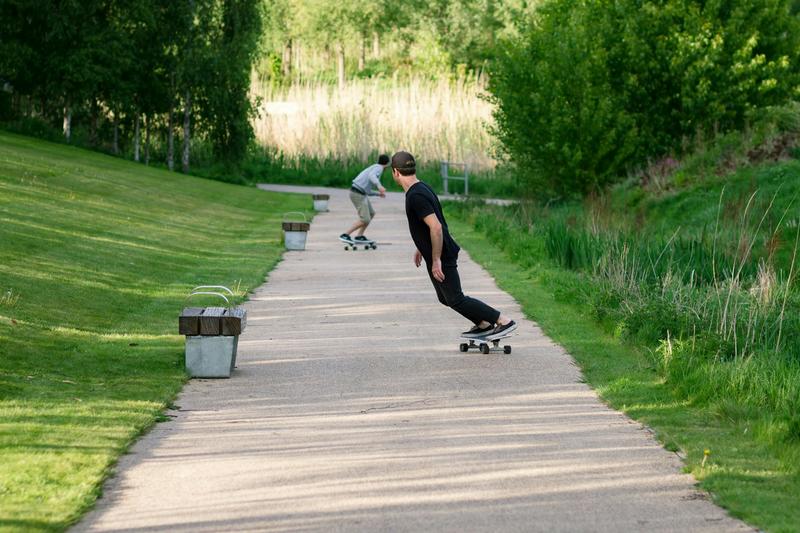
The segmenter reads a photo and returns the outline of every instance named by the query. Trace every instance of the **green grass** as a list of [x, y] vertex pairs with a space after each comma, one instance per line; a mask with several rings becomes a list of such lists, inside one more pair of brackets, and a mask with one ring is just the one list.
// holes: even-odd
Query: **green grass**
[[[799, 161], [788, 161], [742, 168], [730, 175], [703, 180], [680, 189], [656, 193], [621, 187], [608, 194], [578, 203], [545, 207], [523, 203], [509, 208], [457, 202], [447, 206], [451, 229], [461, 244], [521, 303], [525, 312], [577, 359], [587, 379], [611, 405], [652, 426], [668, 450], [681, 450], [689, 470], [721, 505], [752, 524], [771, 531], [796, 531], [800, 518], [800, 316], [797, 278], [788, 278], [798, 230]], [[731, 293], [737, 314], [722, 321], [742, 334], [754, 331], [749, 351], [743, 353], [718, 330], [720, 306]], [[730, 293], [719, 267], [740, 259], [748, 241], [754, 241], [754, 251]], [[772, 265], [776, 274], [772, 285], [781, 297], [760, 300], [758, 265], [762, 260]], [[783, 322], [781, 350], [775, 351], [777, 324]], [[778, 318], [786, 288], [788, 295], [785, 318]], [[748, 217], [746, 204], [755, 192]], [[704, 449], [711, 452], [703, 467]], [[712, 253], [716, 255], [716, 267], [710, 265]]]
[[[515, 297], [528, 317], [536, 321], [547, 335], [566, 348], [579, 364], [587, 381], [613, 407], [650, 426], [667, 449], [685, 453], [686, 470], [694, 475], [705, 489], [711, 491], [715, 502], [729, 510], [731, 514], [770, 531], [781, 532], [796, 531], [800, 518], [800, 477], [789, 461], [790, 448], [779, 450], [753, 435], [763, 429], [746, 420], [731, 420], [724, 411], [707, 406], [695, 405], [676, 394], [656, 370], [646, 350], [622, 342], [589, 315], [576, 296], [587, 280], [578, 273], [558, 269], [543, 256], [543, 247], [526, 249], [527, 266], [523, 266], [506, 251], [493, 244], [461, 216], [464, 212], [448, 206], [448, 224], [459, 243], [494, 276], [501, 288]], [[701, 464], [706, 448], [712, 452], [704, 468]]]
[[219, 284], [237, 287], [240, 295], [261, 284], [282, 253], [280, 217], [286, 211], [310, 210], [310, 198], [273, 194], [149, 168], [88, 151], [0, 132], [0, 397], [0, 530], [63, 530], [91, 506], [110, 467], [136, 437], [161, 418], [186, 379], [183, 367], [183, 338], [177, 335], [177, 317], [189, 290], [198, 284]]

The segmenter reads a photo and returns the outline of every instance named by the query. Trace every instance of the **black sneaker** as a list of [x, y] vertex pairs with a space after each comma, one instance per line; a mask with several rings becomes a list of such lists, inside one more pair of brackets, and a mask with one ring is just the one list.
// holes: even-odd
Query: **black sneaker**
[[495, 328], [491, 324], [483, 328], [482, 328], [477, 325], [473, 326], [469, 331], [462, 333], [462, 337], [473, 338], [478, 338], [483, 337], [493, 332]]
[[510, 322], [504, 325], [498, 325], [489, 335], [485, 335], [487, 340], [492, 340], [500, 338], [505, 336], [509, 334], [517, 328], [517, 324], [512, 320]]
[[353, 240], [358, 241], [371, 241], [366, 236], [360, 235], [362, 236], [358, 236]]
[[350, 243], [354, 241], [353, 240], [349, 234], [344, 233], [339, 236], [339, 240], [340, 240], [346, 243]]

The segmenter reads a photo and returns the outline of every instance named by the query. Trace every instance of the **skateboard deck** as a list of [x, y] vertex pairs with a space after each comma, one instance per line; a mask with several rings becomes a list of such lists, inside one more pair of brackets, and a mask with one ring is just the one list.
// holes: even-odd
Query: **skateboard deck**
[[373, 240], [360, 241], [352, 240], [347, 240], [343, 238], [338, 239], [345, 244], [344, 249], [347, 250], [358, 250], [360, 246], [365, 250], [373, 249], [377, 249], [377, 242]]
[[490, 340], [485, 338], [461, 337], [460, 338], [469, 342], [464, 342], [459, 345], [459, 350], [462, 352], [467, 352], [471, 349], [476, 349], [485, 354], [502, 352], [506, 354], [511, 354], [513, 348], [509, 345], [500, 346], [500, 341], [513, 336], [511, 332], [509, 334]]

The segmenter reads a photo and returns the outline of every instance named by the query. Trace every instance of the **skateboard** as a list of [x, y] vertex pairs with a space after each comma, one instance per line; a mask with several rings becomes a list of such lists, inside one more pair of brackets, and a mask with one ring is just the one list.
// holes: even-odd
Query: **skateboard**
[[344, 249], [347, 250], [358, 250], [360, 246], [365, 250], [373, 249], [373, 250], [377, 249], [377, 242], [373, 240], [361, 241], [351, 240], [347, 240], [340, 238], [339, 240], [345, 244]]
[[509, 334], [490, 340], [483, 338], [478, 338], [460, 337], [468, 342], [461, 343], [458, 349], [462, 352], [467, 352], [471, 349], [474, 348], [485, 354], [502, 352], [505, 354], [511, 354], [513, 348], [509, 345], [500, 346], [500, 341], [513, 335], [509, 333]]

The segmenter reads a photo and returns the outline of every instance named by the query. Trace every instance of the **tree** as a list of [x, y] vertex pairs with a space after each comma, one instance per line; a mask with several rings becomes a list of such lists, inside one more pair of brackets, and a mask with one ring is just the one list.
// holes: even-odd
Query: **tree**
[[225, 0], [222, 6], [220, 23], [212, 39], [210, 48], [216, 56], [212, 58], [213, 68], [206, 72], [209, 78], [205, 92], [206, 105], [204, 115], [210, 129], [210, 136], [216, 157], [223, 162], [232, 163], [239, 161], [243, 158], [253, 137], [253, 132], [250, 120], [253, 110], [249, 95], [251, 70], [261, 30], [261, 2], [254, 0]]
[[489, 87], [496, 104], [496, 132], [507, 154], [517, 163], [521, 173], [538, 194], [574, 195], [589, 192], [619, 179], [629, 168], [646, 163], [647, 159], [679, 152], [684, 142], [696, 135], [741, 128], [754, 110], [781, 103], [797, 94], [800, 71], [800, 27], [786, 0], [701, 1], [697, 0], [579, 0], [553, 0], [542, 6], [533, 22], [522, 30], [522, 37], [509, 40], [491, 72]]

